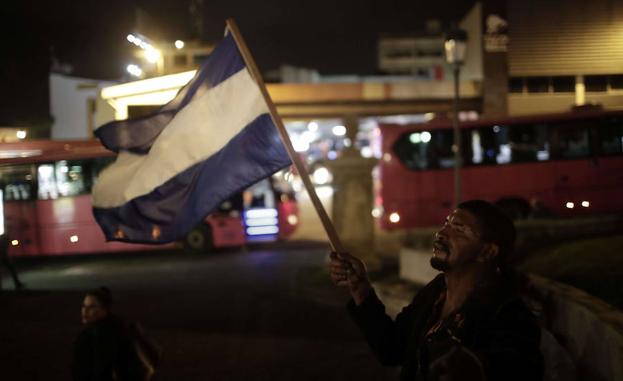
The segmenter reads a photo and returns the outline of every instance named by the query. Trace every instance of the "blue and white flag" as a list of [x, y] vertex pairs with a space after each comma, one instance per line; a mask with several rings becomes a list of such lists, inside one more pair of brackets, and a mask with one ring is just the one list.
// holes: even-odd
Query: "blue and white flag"
[[155, 113], [140, 119], [111, 122], [98, 128], [94, 133], [107, 148], [118, 153], [117, 160], [101, 173], [93, 189], [93, 213], [104, 232], [107, 240], [149, 243], [166, 243], [181, 238], [224, 201], [256, 182], [287, 166], [291, 163], [259, 88], [247, 69], [232, 35], [230, 32], [208, 57], [194, 78], [172, 100]]

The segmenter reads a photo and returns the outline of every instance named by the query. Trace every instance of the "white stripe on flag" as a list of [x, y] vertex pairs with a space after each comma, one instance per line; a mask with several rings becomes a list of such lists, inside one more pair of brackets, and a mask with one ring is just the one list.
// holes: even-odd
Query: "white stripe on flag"
[[93, 207], [104, 208], [118, 207], [135, 198], [145, 195], [186, 169], [208, 158], [218, 151], [251, 122], [261, 115], [269, 112], [258, 87], [247, 70], [243, 69], [192, 101], [175, 116], [154, 143], [148, 155], [138, 155], [125, 152], [120, 153], [116, 161], [102, 172], [94, 186]]

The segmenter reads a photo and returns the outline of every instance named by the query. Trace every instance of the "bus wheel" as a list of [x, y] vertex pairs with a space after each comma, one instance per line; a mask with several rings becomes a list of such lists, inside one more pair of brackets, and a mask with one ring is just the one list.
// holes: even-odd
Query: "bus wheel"
[[187, 252], [195, 253], [200, 254], [209, 252], [212, 248], [212, 232], [210, 227], [206, 224], [202, 223], [191, 230], [186, 236], [184, 242], [184, 247]]
[[502, 199], [495, 203], [507, 216], [513, 220], [526, 219], [530, 214], [531, 208], [528, 202], [522, 199], [516, 198], [511, 198], [507, 199]]

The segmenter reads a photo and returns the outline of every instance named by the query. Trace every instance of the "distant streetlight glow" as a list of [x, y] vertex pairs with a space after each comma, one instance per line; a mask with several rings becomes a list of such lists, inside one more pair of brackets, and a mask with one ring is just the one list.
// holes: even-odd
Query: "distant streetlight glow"
[[134, 64], [131, 64], [126, 67], [127, 72], [132, 75], [136, 77], [138, 77], [142, 76], [143, 72], [141, 68]]
[[424, 143], [429, 143], [432, 137], [431, 133], [427, 131], [423, 131], [421, 134], [421, 141]]
[[176, 40], [174, 44], [177, 49], [181, 49], [184, 48], [185, 44], [184, 41], [180, 40]]
[[324, 185], [328, 183], [331, 179], [332, 177], [330, 172], [324, 167], [320, 167], [314, 171], [313, 176], [315, 183], [319, 185]]
[[21, 140], [26, 138], [27, 134], [25, 130], [18, 130], [16, 133], [16, 137]]
[[337, 125], [332, 128], [332, 133], [337, 136], [344, 136], [346, 133], [346, 127], [341, 125]]
[[381, 217], [382, 213], [382, 211], [380, 207], [374, 207], [371, 212], [371, 213], [374, 218], [378, 218]]
[[145, 49], [145, 58], [151, 63], [156, 63], [159, 59], [161, 55], [160, 51], [151, 47], [147, 49]]
[[319, 126], [317, 122], [312, 121], [312, 122], [309, 123], [307, 127], [309, 131], [314, 132], [316, 132], [318, 130]]

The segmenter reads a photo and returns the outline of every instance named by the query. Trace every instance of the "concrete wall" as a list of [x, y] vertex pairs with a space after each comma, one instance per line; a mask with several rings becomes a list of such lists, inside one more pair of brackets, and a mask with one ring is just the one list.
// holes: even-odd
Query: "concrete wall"
[[571, 362], [575, 367], [577, 379], [598, 381], [605, 380], [623, 380], [623, 314], [615, 308], [603, 302], [576, 288], [531, 275], [530, 279], [530, 288], [527, 294], [529, 301], [541, 311], [540, 319], [544, 329], [552, 334], [558, 344], [564, 348], [569, 356]]

